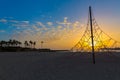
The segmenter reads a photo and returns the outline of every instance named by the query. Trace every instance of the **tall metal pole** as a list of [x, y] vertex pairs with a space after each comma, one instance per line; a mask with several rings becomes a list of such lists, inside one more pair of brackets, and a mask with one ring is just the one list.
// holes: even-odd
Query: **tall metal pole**
[[91, 6], [89, 6], [89, 11], [90, 19], [90, 23], [91, 35], [91, 40], [92, 48], [92, 52], [93, 64], [95, 64], [95, 58], [94, 45], [94, 41], [93, 30], [92, 21], [92, 17]]

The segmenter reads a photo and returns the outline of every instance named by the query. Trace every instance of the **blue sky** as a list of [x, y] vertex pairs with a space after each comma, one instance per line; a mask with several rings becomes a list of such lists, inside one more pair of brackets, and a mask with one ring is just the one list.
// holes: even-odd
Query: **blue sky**
[[120, 2], [119, 0], [0, 0], [0, 7], [1, 13], [0, 13], [1, 15], [0, 16], [1, 18], [6, 17], [13, 17], [20, 20], [31, 20], [31, 21], [35, 19], [39, 19], [45, 16], [49, 18], [49, 16], [51, 16], [56, 19], [57, 19], [67, 16], [71, 18], [76, 19], [83, 17], [81, 16], [85, 17], [88, 11], [88, 6], [91, 5], [92, 5], [92, 6], [97, 13], [96, 14], [96, 15], [101, 15], [99, 14], [98, 13], [101, 13], [102, 16], [103, 12], [105, 15], [107, 13], [115, 15], [117, 14], [118, 16], [120, 12], [120, 10], [116, 8], [120, 7], [119, 6]]
[[[24, 39], [22, 38], [26, 36], [30, 38], [27, 38], [33, 40], [39, 39], [38, 41], [42, 40], [46, 40], [48, 43], [49, 41], [51, 42], [52, 40], [57, 42], [59, 40], [63, 39], [61, 36], [71, 36], [66, 33], [62, 34], [63, 33], [62, 31], [66, 32], [67, 28], [65, 25], [59, 23], [65, 23], [65, 21], [66, 21], [71, 24], [79, 24], [79, 26], [84, 25], [87, 23], [88, 13], [88, 8], [90, 4], [92, 6], [94, 15], [97, 21], [107, 33], [111, 33], [111, 35], [115, 36], [114, 38], [118, 40], [119, 40], [118, 35], [120, 34], [118, 30], [120, 25], [120, 8], [119, 10], [120, 4], [120, 0], [0, 0], [0, 40], [7, 40], [11, 38], [14, 38], [20, 40], [26, 40], [26, 38]], [[61, 38], [58, 38], [57, 32], [60, 32]], [[49, 35], [48, 34], [48, 33], [51, 34], [54, 32], [53, 36]], [[62, 28], [61, 33], [58, 28]], [[48, 38], [50, 36], [54, 39], [48, 39]], [[35, 36], [35, 39], [34, 39], [30, 36]], [[76, 30], [77, 30], [77, 28], [73, 28]], [[41, 37], [44, 33], [44, 38], [43, 36]], [[71, 28], [72, 30], [74, 29], [72, 28]], [[26, 34], [27, 31], [27, 36]], [[108, 30], [109, 28], [109, 32]]]

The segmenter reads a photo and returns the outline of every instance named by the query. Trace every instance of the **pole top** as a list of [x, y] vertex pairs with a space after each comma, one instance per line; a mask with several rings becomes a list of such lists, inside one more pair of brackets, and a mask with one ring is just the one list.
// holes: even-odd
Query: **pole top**
[[91, 8], [91, 6], [88, 7]]

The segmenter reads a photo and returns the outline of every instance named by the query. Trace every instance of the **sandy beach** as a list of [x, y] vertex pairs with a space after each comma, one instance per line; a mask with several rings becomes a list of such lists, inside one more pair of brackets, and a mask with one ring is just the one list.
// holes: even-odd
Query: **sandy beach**
[[92, 61], [91, 54], [84, 53], [80, 53], [62, 52], [23, 52], [0, 52], [0, 80], [120, 80], [120, 54], [118, 53], [112, 53], [115, 55], [107, 54], [96, 54], [96, 64], [92, 64]]

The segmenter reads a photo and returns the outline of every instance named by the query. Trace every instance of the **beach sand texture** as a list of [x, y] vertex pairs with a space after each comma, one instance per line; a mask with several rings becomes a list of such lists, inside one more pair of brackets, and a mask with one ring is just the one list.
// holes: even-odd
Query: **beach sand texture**
[[[92, 58], [91, 54], [83, 53], [62, 52], [0, 52], [0, 80], [120, 80], [120, 53], [113, 53], [109, 54], [109, 53], [104, 54], [102, 53], [96, 54], [96, 64], [92, 64]], [[113, 54], [115, 55], [112, 55]]]

